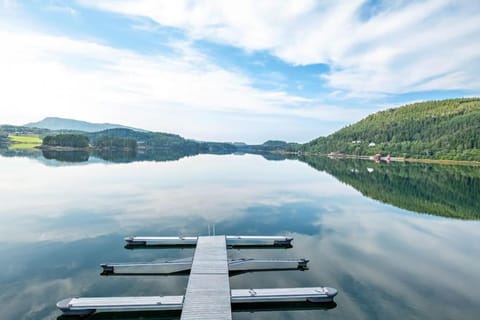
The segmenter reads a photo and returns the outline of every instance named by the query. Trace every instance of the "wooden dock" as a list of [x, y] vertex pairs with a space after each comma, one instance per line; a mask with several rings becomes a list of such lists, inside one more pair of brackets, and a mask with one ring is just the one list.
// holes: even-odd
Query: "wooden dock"
[[230, 290], [229, 275], [252, 271], [283, 270], [293, 269], [307, 270], [308, 259], [227, 259], [227, 248], [250, 248], [255, 247], [268, 248], [291, 247], [292, 237], [276, 236], [200, 236], [198, 237], [129, 237], [125, 239], [128, 245], [140, 248], [149, 248], [196, 246], [193, 258], [180, 259], [156, 263], [102, 264], [103, 274], [134, 275], [190, 273], [188, 284], [185, 296], [109, 297], [66, 298], [58, 302], [57, 306], [64, 315], [86, 316], [96, 313], [149, 312], [181, 311], [181, 320], [204, 320], [209, 319], [232, 320], [232, 304], [235, 310], [252, 310], [252, 305], [262, 310], [262, 305], [285, 307], [289, 303], [306, 303], [305, 307], [311, 308], [312, 304], [332, 303], [337, 293], [336, 289], [328, 287], [238, 289]]
[[231, 310], [230, 291], [226, 241], [225, 236], [210, 236], [208, 237], [198, 237], [197, 243], [185, 297], [181, 316], [181, 320], [215, 319], [224, 320], [232, 320]]

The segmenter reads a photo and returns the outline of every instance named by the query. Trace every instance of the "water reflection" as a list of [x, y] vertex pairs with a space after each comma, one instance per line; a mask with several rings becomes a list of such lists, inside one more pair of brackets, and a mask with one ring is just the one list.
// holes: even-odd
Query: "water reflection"
[[327, 172], [343, 182], [352, 186], [368, 197], [405, 209], [416, 212], [448, 217], [464, 219], [480, 219], [480, 167], [402, 163], [377, 164], [372, 168], [372, 163], [368, 161], [342, 160], [334, 160], [323, 157], [301, 158], [315, 169]]
[[[479, 167], [402, 163], [374, 163], [370, 161], [352, 160], [347, 159], [337, 160], [324, 157], [293, 157], [307, 163], [317, 170], [326, 172], [339, 180], [352, 186], [367, 197], [411, 211], [452, 218], [480, 220], [480, 171]], [[85, 163], [129, 163], [139, 161], [153, 161], [157, 162], [176, 161], [186, 157], [198, 155], [198, 152], [189, 152], [184, 150], [142, 151], [96, 151], [91, 154], [86, 151], [48, 151], [28, 150], [5, 150], [0, 150], [4, 156], [33, 158], [50, 166], [61, 166], [66, 164]], [[281, 154], [258, 154], [267, 160], [278, 161], [286, 160], [288, 156]]]
[[[234, 313], [249, 313], [249, 314], [262, 312], [267, 313], [283, 311], [313, 310], [317, 311], [334, 309], [337, 305], [335, 302], [319, 304], [304, 302], [305, 303], [298, 302], [296, 303], [266, 303], [244, 304], [240, 306], [235, 306], [231, 309]], [[121, 314], [109, 313], [96, 314], [84, 317], [74, 316], [68, 316], [64, 315], [57, 317], [57, 320], [75, 320], [79, 319], [98, 320], [118, 319], [125, 320], [137, 320], [142, 319], [149, 320], [147, 319], [156, 320], [176, 320], [180, 319], [181, 311], [165, 311], [161, 312], [130, 312]], [[257, 318], [257, 314], [253, 317]]]
[[[218, 155], [229, 155], [234, 154], [223, 150], [217, 150], [213, 148], [207, 151], [203, 151], [175, 148], [153, 149], [127, 150], [71, 150], [54, 150], [26, 149], [10, 149], [0, 147], [0, 155], [6, 157], [25, 157], [35, 159], [47, 165], [52, 165], [59, 166], [84, 162], [90, 160], [90, 162], [97, 162], [102, 159], [105, 163], [127, 163], [139, 161], [153, 161], [157, 162], [176, 161], [188, 157], [196, 156], [201, 154]], [[256, 153], [268, 160], [279, 161], [287, 159], [286, 155], [267, 153]], [[45, 160], [57, 160], [56, 164]], [[242, 153], [234, 153], [237, 155], [245, 155]], [[95, 159], [98, 161], [91, 161]]]
[[[173, 162], [134, 162], [109, 165], [91, 156], [87, 165], [53, 167], [44, 165], [36, 159], [0, 157], [0, 240], [0, 263], [4, 268], [0, 276], [0, 299], [2, 303], [2, 319], [56, 319], [59, 315], [54, 304], [65, 297], [79, 296], [183, 295], [189, 278], [183, 276], [161, 277], [100, 277], [100, 263], [117, 262], [147, 262], [192, 256], [193, 249], [141, 250], [125, 250], [123, 237], [131, 235], [191, 235], [206, 234], [208, 223], [215, 223], [217, 233], [236, 234], [288, 234], [294, 237], [293, 248], [277, 250], [229, 250], [229, 258], [308, 258], [310, 270], [304, 272], [294, 271], [252, 273], [238, 275], [230, 279], [232, 289], [262, 287], [268, 288], [328, 285], [339, 289], [335, 308], [326, 310], [305, 309], [234, 313], [234, 319], [355, 319], [416, 318], [427, 319], [448, 318], [473, 319], [477, 317], [480, 306], [475, 294], [480, 282], [478, 221], [455, 220], [415, 214], [365, 197], [357, 191], [354, 179], [345, 184], [338, 181], [344, 179], [340, 169], [323, 164], [316, 170], [299, 161], [268, 161], [258, 156], [223, 156], [204, 155]], [[395, 175], [402, 176], [406, 168], [373, 166], [374, 170], [392, 181]], [[352, 173], [351, 168], [368, 173], [365, 166], [349, 163], [344, 171]], [[466, 176], [469, 171], [449, 172], [449, 178]], [[430, 178], [441, 178], [434, 167]]]
[[74, 316], [67, 316], [63, 315], [56, 318], [58, 320], [76, 320], [80, 319], [91, 320], [106, 320], [110, 319], [129, 320], [165, 320], [180, 320], [180, 311], [165, 311], [161, 313], [157, 312], [130, 312], [122, 314], [108, 313], [97, 314], [89, 316], [78, 317]]
[[88, 151], [81, 150], [69, 151], [46, 150], [42, 150], [43, 157], [46, 159], [52, 159], [57, 160], [63, 162], [69, 162], [73, 163], [80, 162], [85, 162], [89, 160], [90, 155]]

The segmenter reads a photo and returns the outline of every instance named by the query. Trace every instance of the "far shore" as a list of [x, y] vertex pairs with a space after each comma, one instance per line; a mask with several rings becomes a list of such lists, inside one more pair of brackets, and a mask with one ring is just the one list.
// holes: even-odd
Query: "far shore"
[[410, 158], [406, 158], [404, 162], [421, 163], [444, 164], [447, 165], [455, 165], [476, 166], [480, 166], [480, 161], [472, 161], [458, 160], [438, 159], [426, 159]]
[[54, 146], [38, 145], [40, 146], [35, 146], [34, 148], [43, 150], [48, 151], [83, 151], [87, 152], [98, 151], [130, 151], [134, 149], [126, 148], [97, 148], [92, 146], [86, 147], [74, 147], [58, 146]]
[[52, 151], [88, 151], [93, 150], [89, 147], [84, 147], [80, 148], [76, 147], [55, 146], [51, 146], [39, 145], [41, 146], [36, 146], [35, 148], [43, 150]]
[[[423, 163], [437, 164], [452, 165], [475, 166], [480, 166], [480, 161], [457, 160], [443, 159], [436, 159], [414, 158], [395, 157], [391, 156], [390, 161], [395, 162]], [[346, 159], [369, 160], [374, 160], [374, 156], [357, 155], [339, 154], [331, 155], [327, 154], [307, 153], [302, 153], [299, 155], [310, 156], [319, 156], [332, 158], [337, 159]], [[382, 162], [386, 160], [386, 157], [381, 157]]]

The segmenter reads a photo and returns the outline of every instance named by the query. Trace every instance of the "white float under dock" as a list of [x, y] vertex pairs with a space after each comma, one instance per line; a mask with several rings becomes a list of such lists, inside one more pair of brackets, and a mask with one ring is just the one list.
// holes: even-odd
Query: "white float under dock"
[[156, 296], [134, 297], [111, 297], [73, 298], [63, 300], [57, 303], [57, 307], [66, 315], [85, 315], [97, 312], [134, 312], [157, 311], [176, 311], [181, 310], [183, 306], [184, 296]]
[[[151, 263], [110, 263], [102, 264], [101, 267], [103, 268], [102, 275], [184, 275], [190, 272], [192, 264], [192, 258], [181, 259]], [[261, 271], [302, 270], [307, 270], [309, 260], [305, 259], [265, 259], [244, 258], [240, 259], [228, 259], [228, 268], [230, 276], [247, 272]]]
[[[63, 300], [57, 303], [57, 307], [65, 314], [76, 315], [90, 314], [96, 312], [130, 312], [135, 311], [139, 312], [150, 311], [179, 311], [183, 309], [184, 305], [184, 296], [147, 296], [145, 297], [118, 297], [96, 298], [71, 298]], [[229, 303], [233, 306], [239, 306], [243, 304], [260, 303], [303, 302], [309, 302], [313, 303], [324, 302], [331, 302], [337, 293], [337, 289], [325, 287], [310, 287], [306, 288], [252, 289], [231, 289]], [[209, 317], [201, 318], [195, 319], [213, 319]]]
[[[143, 247], [160, 247], [165, 246], [192, 247], [196, 246], [199, 237], [166, 237], [144, 236], [134, 236], [125, 238], [125, 239], [128, 248]], [[226, 245], [229, 247], [260, 247], [264, 246], [271, 247], [290, 247], [293, 239], [292, 237], [280, 236], [224, 236], [226, 239]]]

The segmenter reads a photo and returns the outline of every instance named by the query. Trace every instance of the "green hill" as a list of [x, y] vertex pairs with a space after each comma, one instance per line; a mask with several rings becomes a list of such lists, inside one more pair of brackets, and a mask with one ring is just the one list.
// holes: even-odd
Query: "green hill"
[[202, 153], [230, 153], [236, 151], [236, 149], [232, 144], [216, 142], [209, 142], [197, 141], [183, 138], [179, 135], [159, 132], [141, 132], [133, 130], [121, 128], [116, 128], [87, 134], [93, 144], [102, 139], [114, 137], [117, 138], [127, 138], [136, 140], [140, 149], [148, 149], [152, 150], [173, 152], [174, 153], [179, 152], [191, 155]]
[[307, 152], [325, 153], [336, 152], [357, 155], [371, 155], [377, 153], [388, 154], [401, 157], [462, 160], [469, 160], [480, 161], [480, 98], [463, 98], [438, 101], [421, 102], [383, 111], [373, 114], [354, 124], [346, 127], [326, 137], [320, 137], [304, 145], [302, 149]]
[[185, 139], [178, 135], [158, 132], [141, 132], [124, 128], [114, 128], [97, 132], [93, 132], [88, 134], [89, 139], [94, 143], [99, 140], [106, 138], [130, 138], [136, 140], [139, 144], [148, 148], [157, 149], [165, 149], [178, 147], [179, 148], [188, 148], [193, 149], [198, 148], [198, 143]]

